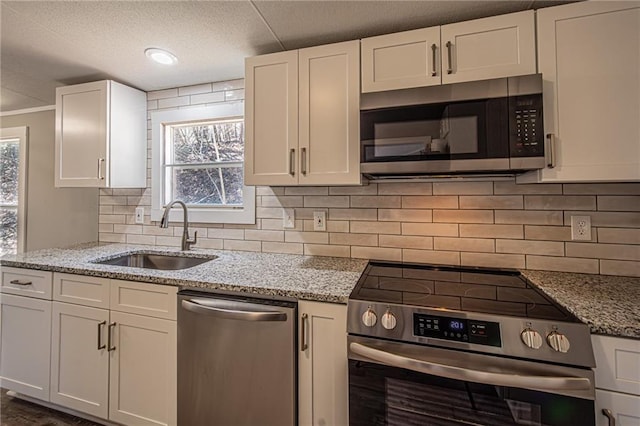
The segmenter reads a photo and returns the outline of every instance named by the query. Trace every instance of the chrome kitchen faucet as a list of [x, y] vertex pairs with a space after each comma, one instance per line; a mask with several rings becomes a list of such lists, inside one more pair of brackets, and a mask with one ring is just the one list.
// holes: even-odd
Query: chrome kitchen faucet
[[175, 204], [179, 204], [183, 209], [184, 213], [183, 222], [183, 233], [181, 243], [181, 250], [185, 251], [190, 250], [191, 245], [197, 244], [197, 231], [194, 231], [194, 238], [191, 240], [188, 233], [188, 216], [187, 207], [185, 203], [179, 200], [174, 200], [167, 204], [164, 208], [164, 213], [160, 222], [160, 228], [167, 228], [169, 220], [169, 213], [171, 209]]

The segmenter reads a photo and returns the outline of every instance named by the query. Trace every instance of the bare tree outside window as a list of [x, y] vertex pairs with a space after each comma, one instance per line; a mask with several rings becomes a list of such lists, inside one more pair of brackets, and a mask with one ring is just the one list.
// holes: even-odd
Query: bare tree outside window
[[190, 205], [233, 208], [243, 206], [243, 180], [244, 124], [242, 119], [202, 122], [167, 126], [164, 171], [165, 180], [164, 203], [174, 199], [179, 199]]
[[0, 143], [0, 255], [16, 253], [17, 249], [18, 199], [19, 150], [20, 146], [18, 140], [2, 140]]

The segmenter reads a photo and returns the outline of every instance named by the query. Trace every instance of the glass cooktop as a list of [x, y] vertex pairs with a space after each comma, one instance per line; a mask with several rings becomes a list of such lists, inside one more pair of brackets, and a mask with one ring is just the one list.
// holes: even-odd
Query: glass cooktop
[[383, 262], [371, 261], [351, 294], [351, 299], [375, 302], [434, 308], [442, 308], [468, 312], [475, 312], [538, 319], [574, 322], [580, 322], [576, 317], [555, 302], [530, 283], [516, 270], [510, 270], [468, 267], [458, 267], [422, 264]]

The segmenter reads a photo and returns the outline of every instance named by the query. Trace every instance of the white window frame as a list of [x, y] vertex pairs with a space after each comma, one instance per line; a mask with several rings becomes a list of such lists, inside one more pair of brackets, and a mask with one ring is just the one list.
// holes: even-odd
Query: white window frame
[[[165, 183], [163, 175], [164, 141], [166, 125], [185, 123], [206, 120], [219, 120], [244, 118], [243, 101], [210, 106], [195, 107], [166, 111], [151, 111], [152, 154], [151, 171], [152, 203], [151, 221], [159, 221], [165, 211], [161, 203]], [[255, 187], [243, 185], [243, 208], [222, 208], [189, 206], [189, 221], [196, 223], [221, 223], [244, 224], [255, 224], [256, 203], [255, 196]], [[169, 221], [182, 222], [184, 213], [179, 209], [174, 209], [170, 212]]]
[[27, 223], [26, 219], [27, 205], [27, 189], [28, 164], [27, 160], [28, 150], [28, 129], [25, 125], [20, 127], [4, 128], [0, 129], [0, 141], [11, 140], [18, 140], [19, 146], [18, 183], [17, 229], [17, 253], [22, 253], [27, 250], [26, 243], [26, 233]]

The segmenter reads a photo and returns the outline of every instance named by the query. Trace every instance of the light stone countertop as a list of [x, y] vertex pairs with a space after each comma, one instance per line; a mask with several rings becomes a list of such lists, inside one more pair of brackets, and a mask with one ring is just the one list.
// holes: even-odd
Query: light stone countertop
[[[27, 268], [178, 286], [185, 288], [250, 293], [264, 296], [345, 304], [351, 292], [367, 264], [367, 260], [342, 258], [199, 249], [190, 250], [189, 256], [219, 256], [214, 260], [188, 269], [168, 271], [96, 264], [95, 260], [111, 258], [127, 253], [140, 251], [181, 255], [177, 248], [123, 244], [104, 244], [92, 243], [64, 249], [46, 249], [18, 255], [8, 255], [0, 258], [0, 265], [23, 268]], [[523, 270], [522, 274], [545, 293], [575, 315], [590, 327], [592, 333], [640, 339], [640, 278], [543, 271]]]
[[17, 255], [7, 255], [2, 257], [0, 264], [4, 266], [71, 273], [133, 281], [138, 281], [179, 286], [184, 288], [231, 291], [267, 296], [346, 304], [350, 294], [367, 264], [366, 260], [326, 257], [200, 249], [192, 249], [188, 256], [218, 256], [217, 259], [184, 270], [160, 270], [96, 264], [95, 260], [117, 257], [122, 254], [139, 251], [181, 255], [177, 248], [123, 244], [105, 244], [91, 243], [64, 249], [60, 248], [40, 250]]
[[590, 327], [591, 333], [613, 336], [640, 339], [640, 278], [544, 271], [522, 270], [522, 274], [546, 294], [562, 305]]

